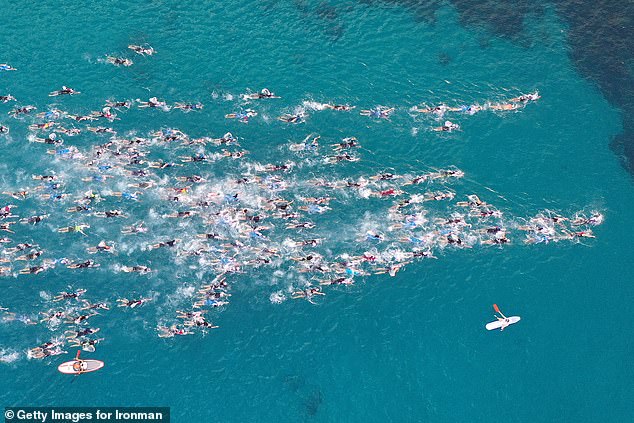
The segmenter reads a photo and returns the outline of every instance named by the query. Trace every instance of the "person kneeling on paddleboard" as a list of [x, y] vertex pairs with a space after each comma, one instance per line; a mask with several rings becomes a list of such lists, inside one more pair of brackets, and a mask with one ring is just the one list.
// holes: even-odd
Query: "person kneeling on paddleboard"
[[81, 374], [85, 369], [84, 361], [80, 359], [81, 350], [78, 350], [75, 359], [75, 361], [72, 366], [74, 371], [78, 374]]
[[496, 322], [487, 323], [486, 328], [487, 330], [491, 330], [498, 329], [503, 330], [510, 325], [516, 323], [522, 319], [518, 316], [514, 316], [508, 317], [504, 315], [496, 304], [492, 304], [494, 309], [500, 316], [496, 314], [495, 316], [497, 320]]

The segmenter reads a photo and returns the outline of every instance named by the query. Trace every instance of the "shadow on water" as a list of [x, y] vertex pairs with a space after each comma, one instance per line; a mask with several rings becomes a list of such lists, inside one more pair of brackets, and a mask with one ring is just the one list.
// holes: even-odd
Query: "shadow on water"
[[327, 1], [322, 1], [317, 3], [304, 0], [295, 0], [294, 3], [296, 8], [300, 14], [301, 18], [311, 27], [318, 29], [328, 38], [331, 43], [337, 42], [344, 34], [345, 30], [345, 21], [341, 14], [351, 9], [351, 5], [344, 5], [334, 6]]
[[303, 376], [297, 375], [288, 375], [283, 378], [283, 382], [287, 389], [293, 394], [306, 418], [312, 418], [318, 413], [323, 401], [323, 395], [318, 386], [307, 382]]
[[[607, 100], [622, 111], [623, 131], [612, 140], [611, 146], [629, 172], [634, 173], [634, 2], [630, 1], [624, 2], [605, 0], [590, 2], [579, 0], [553, 0], [549, 1], [519, 0], [508, 2], [501, 2], [497, 0], [450, 0], [459, 13], [461, 24], [482, 27], [495, 35], [504, 37], [524, 46], [530, 45], [530, 41], [524, 32], [526, 21], [532, 17], [542, 15], [547, 7], [554, 6], [559, 17], [569, 25], [568, 39], [571, 59], [581, 75], [595, 82]], [[410, 9], [417, 21], [434, 22], [434, 14], [443, 3], [436, 0], [359, 0], [360, 3], [374, 5], [384, 4], [401, 6]]]

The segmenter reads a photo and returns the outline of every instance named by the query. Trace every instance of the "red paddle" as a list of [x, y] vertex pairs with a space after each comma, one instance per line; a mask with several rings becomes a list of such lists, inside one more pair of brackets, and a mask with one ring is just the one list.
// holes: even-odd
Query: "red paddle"
[[493, 306], [494, 310], [498, 313], [504, 318], [506, 318], [506, 316], [502, 313], [497, 305], [498, 304], [493, 304]]

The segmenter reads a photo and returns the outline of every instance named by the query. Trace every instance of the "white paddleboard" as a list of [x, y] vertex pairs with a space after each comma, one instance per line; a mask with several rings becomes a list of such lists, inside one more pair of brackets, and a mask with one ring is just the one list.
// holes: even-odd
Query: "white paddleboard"
[[[489, 323], [485, 326], [487, 330], [492, 330], [499, 329], [502, 327], [503, 321], [495, 320], [497, 321], [491, 322]], [[522, 319], [518, 316], [512, 316], [508, 318], [509, 320], [509, 325], [512, 324], [519, 322]]]
[[75, 360], [63, 363], [58, 366], [58, 371], [65, 374], [76, 374], [92, 372], [101, 369], [105, 364], [104, 362], [97, 360], [86, 359], [88, 360], [81, 360], [81, 370], [76, 369], [75, 363], [78, 363]]

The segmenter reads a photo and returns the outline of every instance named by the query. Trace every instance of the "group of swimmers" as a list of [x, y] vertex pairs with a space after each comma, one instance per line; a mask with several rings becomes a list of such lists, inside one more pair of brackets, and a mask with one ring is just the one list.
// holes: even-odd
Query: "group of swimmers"
[[[56, 108], [35, 115], [33, 106], [18, 107], [11, 113], [29, 126], [30, 138], [47, 146], [32, 145], [52, 170], [31, 176], [31, 183], [1, 187], [7, 201], [0, 208], [0, 230], [6, 233], [0, 244], [1, 275], [28, 278], [54, 269], [58, 272], [115, 272], [122, 278], [138, 280], [132, 292], [113, 301], [118, 308], [136, 309], [154, 304], [159, 296], [137, 294], [142, 289], [150, 289], [156, 278], [164, 278], [176, 288], [187, 287], [189, 294], [177, 299], [173, 315], [155, 322], [159, 338], [169, 338], [217, 328], [210, 319], [230, 304], [230, 280], [257, 269], [269, 269], [271, 279], [279, 272], [289, 275], [293, 282], [270, 297], [271, 302], [280, 302], [288, 297], [316, 303], [331, 289], [347, 289], [360, 277], [379, 273], [392, 276], [417, 259], [435, 259], [442, 249], [511, 244], [519, 232], [527, 242], [576, 241], [594, 236], [590, 228], [603, 222], [600, 212], [565, 217], [544, 212], [519, 224], [475, 194], [458, 195], [449, 184], [464, 177], [464, 172], [454, 167], [399, 174], [388, 171], [354, 177], [338, 177], [338, 166], [352, 166], [362, 159], [361, 141], [354, 137], [324, 139], [316, 133], [285, 145], [294, 157], [265, 163], [249, 160], [248, 151], [240, 147], [243, 140], [229, 132], [195, 137], [175, 128], [165, 127], [147, 134], [120, 135], [116, 124], [135, 103], [141, 108], [200, 110], [202, 103], [177, 103], [172, 106], [154, 96], [147, 101], [107, 101], [101, 110], [77, 116]], [[29, 356], [37, 359], [63, 353], [65, 343], [91, 351], [101, 340], [89, 324], [111, 307], [107, 301], [92, 303], [85, 300], [86, 289], [80, 288], [51, 297], [56, 307], [43, 311], [39, 319], [3, 310], [6, 320], [18, 320], [28, 324], [43, 322], [53, 333], [63, 328], [62, 336], [30, 350]], [[383, 202], [385, 212], [371, 215], [348, 211], [345, 223], [329, 230], [327, 218], [320, 217], [350, 206], [351, 201]], [[54, 237], [70, 237], [81, 249], [74, 248], [70, 258], [58, 251], [60, 243]], [[395, 108], [379, 107], [360, 111], [368, 117], [389, 118]], [[267, 89], [243, 95], [245, 101], [280, 98]], [[49, 226], [54, 232], [42, 247], [28, 237], [36, 231], [50, 232]], [[57, 98], [80, 93], [66, 86], [49, 94]], [[226, 117], [245, 120], [257, 115], [256, 110], [250, 109]], [[301, 112], [280, 117], [286, 122], [297, 123], [306, 117]], [[351, 111], [355, 106], [327, 104], [318, 108]], [[226, 177], [213, 176], [222, 165], [228, 169]], [[508, 100], [522, 105], [539, 97]], [[443, 132], [458, 129], [450, 122], [445, 122]], [[161, 267], [161, 262], [172, 262], [168, 275]], [[104, 265], [117, 256], [122, 263]], [[73, 143], [73, 137], [83, 134], [81, 143]], [[0, 101], [14, 101], [11, 95], [4, 95]], [[308, 167], [311, 177], [301, 177]], [[96, 120], [104, 125], [87, 126]]]

